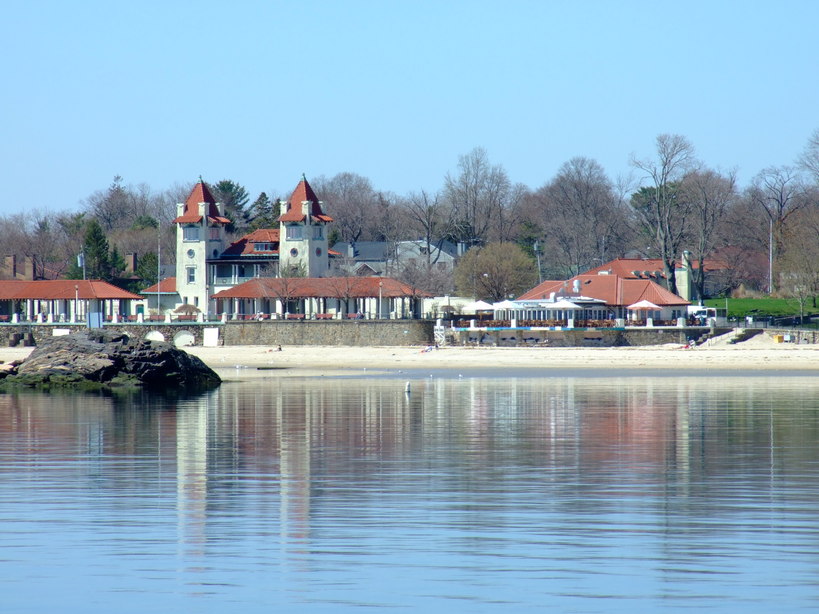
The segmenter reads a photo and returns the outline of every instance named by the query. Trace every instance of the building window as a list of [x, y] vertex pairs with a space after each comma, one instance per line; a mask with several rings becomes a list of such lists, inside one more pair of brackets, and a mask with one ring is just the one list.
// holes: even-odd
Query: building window
[[209, 234], [210, 240], [219, 240], [220, 238], [219, 228], [217, 227], [211, 227], [209, 230]]
[[273, 244], [268, 242], [258, 242], [254, 244], [254, 251], [258, 252], [267, 251], [273, 251]]
[[194, 306], [197, 307], [199, 306], [199, 297], [197, 296], [195, 297], [194, 298]]
[[186, 267], [187, 281], [187, 283], [192, 284], [190, 283], [195, 283], [196, 279], [196, 268], [194, 267]]
[[184, 226], [183, 229], [183, 241], [199, 241], [199, 226]]
[[323, 239], [323, 227], [321, 226], [315, 226], [313, 230], [313, 239]]
[[286, 226], [286, 238], [289, 240], [302, 240], [302, 226]]

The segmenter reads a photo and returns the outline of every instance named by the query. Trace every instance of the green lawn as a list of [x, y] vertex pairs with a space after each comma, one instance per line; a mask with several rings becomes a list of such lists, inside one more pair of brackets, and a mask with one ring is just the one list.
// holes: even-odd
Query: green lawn
[[[747, 315], [768, 315], [776, 317], [800, 316], [800, 308], [798, 300], [794, 299], [772, 298], [728, 298], [727, 302], [728, 308], [728, 317], [743, 318]], [[720, 298], [718, 299], [708, 299], [704, 301], [706, 306], [726, 309], [726, 299]], [[813, 307], [812, 301], [808, 300], [805, 305], [805, 316], [819, 312], [819, 308]]]

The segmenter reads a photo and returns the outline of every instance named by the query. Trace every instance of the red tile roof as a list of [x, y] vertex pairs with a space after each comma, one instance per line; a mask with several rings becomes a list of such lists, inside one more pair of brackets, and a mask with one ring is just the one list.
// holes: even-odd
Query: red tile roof
[[[602, 300], [609, 306], [627, 306], [644, 299], [648, 300], [661, 307], [666, 306], [678, 306], [690, 304], [688, 301], [672, 293], [650, 279], [633, 279], [623, 278], [613, 274], [582, 274], [565, 281], [545, 281], [519, 297], [518, 300], [541, 300], [550, 298], [551, 292], [572, 301], [572, 297], [582, 296]], [[579, 281], [579, 293], [574, 292], [575, 280]]]
[[256, 278], [226, 290], [216, 293], [213, 297], [218, 299], [227, 298], [357, 298], [374, 298], [380, 295], [384, 298], [419, 297], [427, 297], [431, 295], [391, 278], [365, 277], [330, 277], [326, 278]]
[[206, 184], [200, 179], [185, 202], [182, 215], [173, 220], [173, 223], [199, 223], [202, 219], [199, 210], [199, 204], [204, 203], [208, 205], [206, 210], [208, 219], [211, 223], [226, 224], [230, 224], [230, 220], [220, 215], [215, 200]]
[[319, 201], [307, 180], [303, 177], [286, 204], [287, 208], [285, 212], [280, 216], [279, 221], [288, 222], [300, 222], [304, 221], [306, 217], [304, 213], [302, 204], [305, 202], [311, 203], [309, 210], [312, 221], [333, 222], [332, 218], [323, 212]]
[[[242, 237], [228, 246], [223, 253], [223, 256], [241, 256], [264, 255], [278, 254], [279, 250], [279, 242], [280, 238], [279, 229], [259, 229]], [[273, 250], [267, 250], [257, 251], [254, 247], [254, 243], [269, 243], [273, 246]]]
[[28, 299], [51, 300], [72, 300], [76, 298], [85, 300], [94, 299], [113, 299], [141, 300], [142, 297], [117, 287], [107, 282], [99, 280], [50, 280], [28, 281], [6, 280], [8, 281], [0, 281], [0, 300], [21, 300]]
[[174, 294], [177, 292], [176, 285], [176, 277], [169, 277], [141, 291], [141, 294], [155, 294], [159, 293], [168, 294]]

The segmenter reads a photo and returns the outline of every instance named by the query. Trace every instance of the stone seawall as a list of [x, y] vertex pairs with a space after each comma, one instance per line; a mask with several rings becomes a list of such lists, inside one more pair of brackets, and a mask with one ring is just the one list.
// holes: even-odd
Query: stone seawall
[[[152, 339], [191, 345], [202, 345], [204, 340], [204, 329], [215, 328], [220, 332], [218, 336], [220, 345], [284, 345], [379, 346], [409, 346], [430, 345], [433, 341], [434, 322], [426, 320], [356, 320], [352, 321], [239, 321], [201, 323], [189, 322], [180, 323], [104, 324], [105, 330], [123, 332], [136, 339]], [[6, 345], [34, 346], [55, 335], [86, 330], [86, 326], [65, 324], [44, 324], [18, 325], [9, 324], [0, 326], [0, 335], [6, 334], [4, 340]]]
[[433, 342], [433, 322], [422, 320], [357, 320], [355, 321], [294, 321], [229, 322], [222, 326], [220, 332], [224, 345], [283, 345], [374, 346], [409, 346], [428, 345]]
[[[621, 329], [588, 329], [544, 330], [507, 329], [495, 330], [463, 330], [448, 334], [448, 342], [461, 345], [532, 346], [561, 347], [612, 347], [658, 345], [670, 343], [684, 344], [691, 339], [697, 340], [713, 331], [707, 328], [675, 328]], [[720, 335], [728, 332], [733, 329], [714, 329], [713, 334]]]
[[[423, 346], [435, 343], [434, 322], [427, 320], [373, 320], [335, 321], [241, 321], [199, 323], [191, 322], [143, 324], [105, 324], [105, 330], [124, 332], [136, 339], [156, 339], [184, 345], [203, 345], [205, 329], [218, 329], [218, 343], [227, 346], [244, 345], [296, 346], [303, 345], [353, 346]], [[692, 339], [697, 340], [711, 333], [712, 329], [697, 327], [669, 328], [534, 330], [459, 330], [445, 329], [446, 343], [457, 345], [536, 346], [553, 347], [608, 347], [657, 345], [669, 343], [683, 344]], [[86, 326], [62, 324], [1, 324], [0, 341], [6, 345], [34, 346], [55, 334], [84, 330]], [[814, 344], [819, 343], [819, 331], [811, 329], [766, 329], [765, 334], [782, 337], [786, 342]], [[713, 329], [714, 336], [730, 332], [732, 328]]]

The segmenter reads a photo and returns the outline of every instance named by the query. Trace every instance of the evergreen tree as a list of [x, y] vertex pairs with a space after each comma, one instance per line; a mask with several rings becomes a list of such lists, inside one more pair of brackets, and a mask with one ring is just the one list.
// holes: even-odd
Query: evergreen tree
[[[111, 280], [111, 261], [108, 241], [98, 221], [93, 217], [87, 224], [82, 247], [81, 256], [76, 263], [72, 264], [67, 275], [68, 279], [96, 279]], [[81, 260], [84, 259], [84, 268]]]
[[261, 192], [260, 194], [251, 206], [250, 211], [251, 219], [250, 228], [254, 230], [262, 228], [278, 228], [278, 219], [280, 215], [280, 205], [278, 199], [270, 199], [265, 192]]
[[225, 215], [232, 223], [226, 227], [228, 232], [243, 232], [248, 228], [250, 219], [250, 213], [247, 208], [249, 197], [246, 189], [239, 184], [230, 180], [221, 180], [213, 186], [212, 191], [215, 199], [224, 205]]
[[138, 278], [137, 287], [133, 291], [138, 292], [158, 282], [158, 267], [157, 256], [155, 252], [149, 252], [139, 257], [135, 273]]
[[126, 267], [126, 262], [115, 245], [110, 253], [109, 260], [110, 266], [108, 280], [121, 277], [125, 271]]

